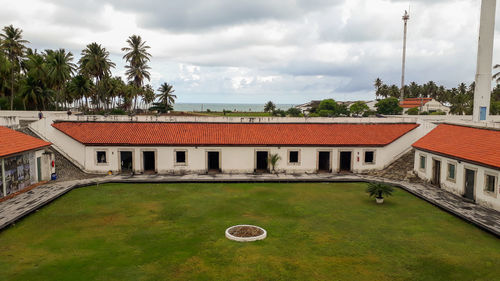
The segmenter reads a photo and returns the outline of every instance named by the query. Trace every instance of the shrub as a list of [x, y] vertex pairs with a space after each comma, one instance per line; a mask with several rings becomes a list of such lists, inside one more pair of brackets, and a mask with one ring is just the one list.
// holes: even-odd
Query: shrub
[[442, 111], [439, 110], [434, 112], [429, 113], [429, 115], [446, 115], [446, 113]]
[[373, 110], [367, 110], [369, 111], [365, 111], [362, 116], [364, 117], [375, 116], [377, 112]]
[[281, 158], [278, 154], [270, 154], [268, 159], [268, 163], [271, 165], [273, 173], [275, 171], [275, 167], [278, 162]]
[[412, 108], [408, 109], [407, 114], [410, 115], [417, 115], [419, 114], [419, 110], [418, 107], [414, 107], [416, 108]]
[[381, 100], [374, 106], [377, 107], [377, 113], [381, 114], [390, 115], [400, 115], [404, 109], [399, 106], [399, 100], [396, 98], [391, 97], [393, 98], [389, 98]]
[[288, 109], [286, 113], [290, 116], [293, 117], [298, 117], [302, 116], [302, 113], [300, 109], [293, 107], [292, 107]]
[[125, 110], [117, 108], [113, 109], [110, 112], [111, 115], [125, 115], [127, 114]]
[[369, 183], [367, 188], [366, 191], [369, 195], [371, 197], [382, 198], [385, 196], [391, 196], [394, 190], [391, 186], [386, 184], [380, 183]]
[[286, 116], [286, 112], [285, 111], [280, 109], [275, 109], [277, 110], [273, 110], [272, 113], [273, 116], [277, 116], [284, 117]]

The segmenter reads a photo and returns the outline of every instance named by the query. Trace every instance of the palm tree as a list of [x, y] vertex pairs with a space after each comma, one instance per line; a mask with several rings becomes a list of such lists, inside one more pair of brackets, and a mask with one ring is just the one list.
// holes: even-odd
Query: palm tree
[[[148, 50], [151, 46], [147, 46], [145, 41], [143, 41], [141, 37], [136, 35], [133, 35], [128, 38], [126, 42], [128, 46], [121, 49], [122, 51], [126, 52], [123, 57], [128, 64], [126, 67], [127, 69], [126, 74], [129, 81], [133, 81], [134, 85], [139, 89], [142, 88], [144, 80], [146, 79], [150, 82], [150, 73], [148, 70], [151, 68], [146, 64], [150, 61], [151, 55]], [[136, 109], [137, 101], [137, 94], [134, 100], [134, 109]]]
[[[115, 64], [109, 59], [109, 52], [103, 47], [101, 45], [94, 42], [86, 46], [86, 49], [82, 50], [81, 57], [79, 61], [79, 69], [81, 74], [93, 78], [96, 86], [97, 86], [102, 79], [111, 75], [111, 68], [115, 68]], [[97, 105], [97, 109], [99, 109], [100, 100], [98, 91], [96, 91], [97, 96], [95, 100]]]
[[[497, 84], [499, 84], [500, 82], [500, 71], [498, 72], [497, 72], [494, 74], [492, 78], [494, 79]], [[496, 64], [493, 68], [494, 69], [500, 68], [500, 64]]]
[[88, 107], [88, 98], [90, 93], [91, 93], [93, 85], [91, 80], [87, 77], [82, 75], [78, 75], [74, 77], [70, 80], [70, 81], [67, 89], [70, 95], [74, 98], [82, 100], [82, 104], [83, 103], [83, 99], [85, 99], [85, 106]]
[[272, 112], [276, 110], [276, 106], [272, 101], [268, 101], [265, 105], [264, 110], [264, 112]]
[[272, 172], [275, 172], [275, 166], [276, 166], [278, 162], [281, 158], [279, 155], [280, 154], [270, 154], [268, 159], [268, 163], [270, 164], [272, 168]]
[[143, 82], [145, 79], [150, 80], [150, 73], [148, 70], [151, 68], [144, 62], [141, 63], [141, 64], [133, 66], [131, 65], [126, 65], [125, 68], [127, 69], [125, 73], [127, 75], [127, 79], [138, 89], [134, 98], [134, 110], [136, 109], [137, 103], [137, 97], [142, 93], [141, 89], [143, 88]]
[[33, 104], [38, 111], [39, 109], [39, 102], [41, 99], [43, 94], [44, 88], [41, 81], [31, 75], [29, 75], [21, 81], [20, 86], [20, 94], [23, 100], [24, 110], [26, 110], [26, 103]]
[[379, 97], [380, 93], [379, 91], [383, 84], [382, 80], [380, 78], [376, 78], [376, 80], [374, 82], [374, 86], [376, 90], [375, 94], [377, 98]]
[[471, 90], [467, 86], [465, 83], [461, 83], [457, 88], [453, 88], [451, 91], [452, 96], [451, 97], [451, 103], [452, 105], [450, 109], [451, 113], [462, 115], [467, 114], [471, 110], [472, 106], [473, 94]]
[[156, 97], [154, 90], [151, 86], [151, 85], [148, 84], [143, 87], [143, 96], [144, 104], [146, 108], [147, 109], [151, 103], [153, 103]]
[[170, 110], [175, 102], [175, 100], [177, 96], [172, 94], [176, 91], [173, 88], [173, 86], [168, 84], [169, 83], [164, 82], [157, 90], [161, 93], [157, 95], [158, 100], [159, 98], [159, 103], [165, 105], [168, 111], [169, 110]]
[[13, 25], [3, 27], [3, 33], [0, 33], [1, 44], [0, 47], [5, 50], [7, 57], [11, 64], [10, 71], [10, 109], [13, 110], [13, 103], [15, 94], [14, 83], [15, 76], [20, 70], [20, 64], [26, 48], [25, 44], [29, 43], [29, 41], [22, 39], [22, 30], [18, 28], [13, 27]]
[[386, 184], [380, 183], [369, 183], [367, 188], [366, 191], [369, 195], [370, 197], [374, 197], [379, 200], [376, 200], [381, 203], [384, 196], [389, 197], [387, 196], [391, 196], [394, 190], [392, 187]]
[[9, 88], [11, 68], [11, 64], [10, 62], [4, 54], [0, 52], [0, 96], [4, 96]]
[[71, 52], [67, 52], [63, 48], [55, 51], [51, 50], [45, 51], [47, 63], [47, 74], [50, 82], [53, 88], [57, 94], [56, 101], [56, 109], [57, 111], [59, 102], [69, 100], [68, 96], [63, 97], [61, 93], [65, 93], [64, 88], [66, 84], [70, 79], [76, 69], [76, 65], [72, 63], [73, 59], [73, 56]]

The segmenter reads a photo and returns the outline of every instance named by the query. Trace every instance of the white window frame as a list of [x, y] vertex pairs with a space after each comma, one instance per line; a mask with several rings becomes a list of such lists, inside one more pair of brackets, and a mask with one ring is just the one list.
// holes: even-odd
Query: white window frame
[[[447, 161], [446, 172], [446, 180], [452, 182], [456, 182], [457, 174], [457, 162]], [[455, 167], [454, 170], [454, 178], [452, 178], [451, 179], [449, 171], [450, 173], [449, 165], [453, 165]]]
[[[299, 149], [288, 149], [287, 152], [287, 164], [292, 166], [296, 165], [300, 165], [301, 161], [301, 150]], [[297, 160], [299, 161], [295, 162], [290, 162], [290, 153], [292, 152], [296, 152], [298, 153]]]
[[[109, 152], [108, 149], [95, 149], [94, 152], [94, 160], [96, 165], [99, 166], [108, 166], [110, 163], [108, 156], [109, 156]], [[98, 152], [104, 152], [105, 154], [106, 162], [100, 163], [98, 160]]]
[[[497, 190], [498, 184], [498, 175], [490, 172], [485, 172], [484, 175], [484, 186], [483, 190], [485, 194], [496, 197]], [[491, 191], [487, 190], [488, 178], [488, 176], [490, 176], [494, 178], [494, 182], [493, 191]]]
[[[376, 163], [376, 150], [368, 149], [364, 150], [363, 151], [363, 164], [366, 165], [375, 165]], [[373, 161], [371, 162], [366, 162], [366, 152], [373, 152]]]
[[[175, 149], [174, 152], [174, 166], [187, 166], [188, 160], [188, 153], [187, 149]], [[185, 154], [185, 162], [177, 162], [177, 152], [184, 152]]]
[[[425, 172], [427, 167], [427, 156], [424, 154], [419, 154], [419, 160], [418, 164], [419, 170]], [[424, 162], [424, 166], [422, 169], [422, 158], [424, 159], [423, 164]]]

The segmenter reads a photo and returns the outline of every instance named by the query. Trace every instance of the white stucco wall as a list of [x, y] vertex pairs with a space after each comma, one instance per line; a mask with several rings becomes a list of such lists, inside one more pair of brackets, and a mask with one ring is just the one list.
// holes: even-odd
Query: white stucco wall
[[43, 119], [37, 121], [30, 124], [30, 128], [34, 131], [45, 140], [51, 142], [54, 148], [71, 160], [76, 165], [83, 169], [85, 166], [85, 146], [58, 130], [51, 126], [53, 119], [44, 117]]
[[[340, 165], [340, 151], [352, 151], [351, 163], [353, 172], [361, 172], [373, 169], [382, 169], [389, 165], [408, 149], [410, 144], [419, 137], [419, 132], [415, 130], [385, 147], [255, 147], [232, 146], [218, 147], [165, 147], [152, 147], [136, 146], [132, 147], [122, 146], [85, 146], [84, 166], [88, 172], [103, 173], [110, 171], [116, 172], [120, 171], [120, 161], [119, 157], [120, 151], [132, 151], [133, 159], [133, 170], [139, 173], [143, 171], [143, 151], [154, 151], [156, 160], [156, 172], [161, 173], [206, 173], [208, 166], [207, 151], [218, 151], [220, 155], [220, 167], [223, 173], [252, 173], [256, 167], [256, 151], [266, 151], [270, 154], [278, 154], [281, 158], [276, 167], [276, 171], [290, 173], [315, 173], [318, 168], [318, 151], [330, 151], [330, 164], [332, 172], [338, 172]], [[175, 164], [175, 150], [182, 150], [187, 152], [186, 156], [187, 160], [185, 165]], [[375, 158], [374, 163], [364, 163], [365, 151], [375, 151]], [[289, 163], [289, 151], [299, 151], [299, 163]], [[105, 151], [107, 163], [97, 163], [97, 151]]]
[[[210, 150], [220, 151], [221, 155], [220, 164], [223, 173], [250, 173], [254, 171], [256, 164], [255, 150], [265, 150], [272, 154], [277, 153], [282, 157], [276, 168], [280, 172], [294, 173], [316, 172], [318, 164], [318, 151], [331, 151], [331, 170], [336, 173], [339, 169], [339, 157], [340, 151], [352, 151], [352, 172], [360, 172], [373, 169], [382, 169], [386, 167], [410, 149], [411, 144], [434, 128], [434, 124], [425, 120], [418, 120], [419, 126], [387, 146], [371, 148], [367, 147], [243, 147], [239, 146], [213, 147], [129, 147], [121, 146], [97, 147], [85, 146], [51, 126], [54, 120], [58, 120], [58, 114], [54, 118], [49, 115], [33, 123], [29, 126], [45, 139], [53, 143], [54, 147], [87, 172], [104, 173], [111, 171], [115, 172], [120, 170], [119, 159], [119, 151], [124, 150], [133, 151], [133, 169], [137, 172], [143, 172], [142, 150], [156, 151], [156, 172], [161, 173], [202, 173], [207, 171], [207, 160], [206, 153]], [[174, 165], [174, 152], [177, 148], [187, 150], [187, 165]], [[288, 164], [288, 152], [292, 148], [300, 151], [300, 162], [296, 164]], [[364, 153], [367, 149], [375, 151], [375, 163], [371, 164], [364, 163]], [[106, 150], [108, 163], [103, 164], [97, 163], [96, 156], [96, 150]], [[394, 118], [378, 118], [376, 123], [385, 123], [397, 121], [401, 122], [416, 121], [416, 119]], [[347, 118], [342, 120], [349, 123], [355, 120], [374, 121], [361, 118]]]
[[[499, 188], [500, 171], [482, 166], [442, 156], [427, 152], [416, 150], [415, 156], [414, 169], [417, 176], [425, 180], [431, 181], [433, 170], [433, 160], [441, 161], [440, 180], [441, 184], [440, 187], [446, 190], [461, 196], [463, 196], [465, 192], [465, 169], [476, 170], [474, 192], [475, 201], [479, 204], [500, 211], [500, 186]], [[495, 176], [497, 177], [495, 191], [493, 192], [489, 192], [485, 191], [485, 183], [486, 174]], [[448, 179], [448, 163], [456, 164], [456, 171], [455, 180]], [[426, 169], [420, 169], [420, 156], [426, 156]]]

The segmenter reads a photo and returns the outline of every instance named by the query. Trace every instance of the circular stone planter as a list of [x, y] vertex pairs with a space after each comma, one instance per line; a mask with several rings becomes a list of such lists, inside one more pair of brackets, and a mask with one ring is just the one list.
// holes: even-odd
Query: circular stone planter
[[236, 241], [241, 242], [249, 242], [266, 239], [267, 235], [266, 230], [260, 227], [252, 225], [236, 225], [226, 229], [225, 234], [226, 238]]

